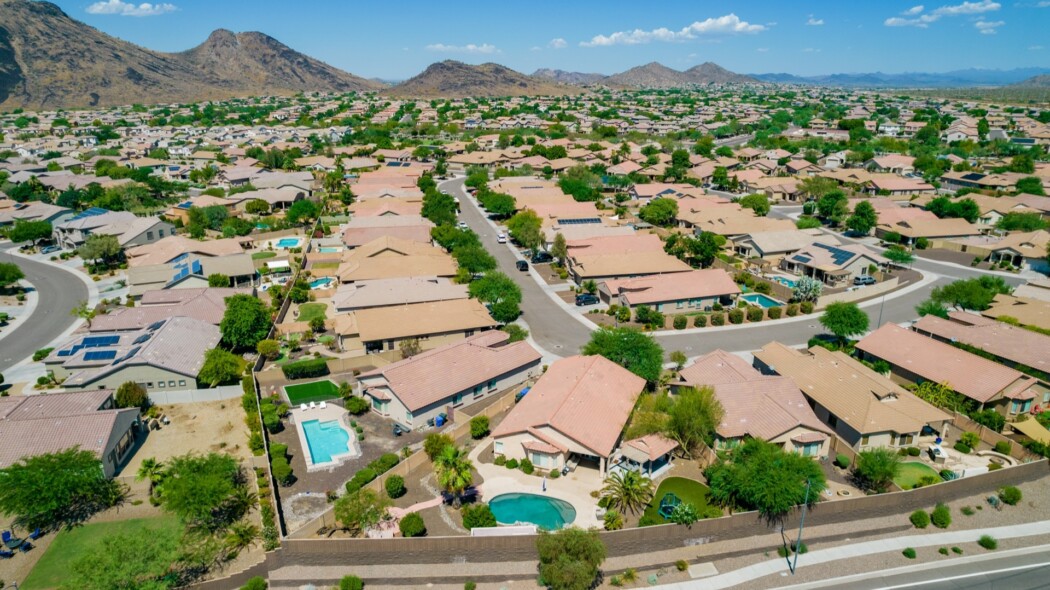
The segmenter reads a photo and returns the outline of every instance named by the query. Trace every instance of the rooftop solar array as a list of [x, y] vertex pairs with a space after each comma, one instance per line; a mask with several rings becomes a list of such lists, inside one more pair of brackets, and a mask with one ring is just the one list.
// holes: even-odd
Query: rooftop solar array
[[558, 219], [559, 224], [566, 225], [600, 224], [602, 219], [598, 218], [576, 218], [574, 219]]
[[132, 349], [122, 357], [113, 363], [115, 365], [123, 362], [131, 358], [137, 354], [141, 348], [141, 346], [137, 346]]
[[84, 357], [84, 361], [95, 361], [106, 360], [104, 361], [113, 360], [116, 356], [117, 352], [113, 350], [107, 350], [103, 351], [95, 351], [87, 352]]
[[815, 243], [812, 245], [826, 250], [831, 254], [834, 264], [841, 266], [856, 256], [856, 253], [829, 245], [819, 243]]
[[161, 320], [151, 324], [148, 326], [148, 330], [152, 332], [158, 329], [163, 326], [166, 321], [167, 320]]
[[807, 263], [811, 261], [811, 258], [806, 256], [800, 255], [796, 255], [791, 259], [802, 263]]
[[147, 333], [137, 337], [133, 342], [133, 344], [141, 344], [149, 340], [152, 334], [151, 333]]
[[77, 220], [85, 218], [90, 217], [101, 215], [109, 212], [108, 210], [96, 207], [91, 207], [80, 213], [71, 219], [71, 221]]

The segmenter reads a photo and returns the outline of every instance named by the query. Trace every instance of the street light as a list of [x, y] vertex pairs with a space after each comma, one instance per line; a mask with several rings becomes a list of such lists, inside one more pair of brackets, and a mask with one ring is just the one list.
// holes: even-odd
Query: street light
[[808, 498], [811, 487], [811, 480], [807, 477], [806, 485], [806, 489], [804, 502], [802, 506], [802, 511], [800, 519], [799, 533], [795, 544], [793, 561], [789, 566], [792, 576], [796, 571], [798, 555], [801, 548], [801, 542], [805, 516], [808, 503]]

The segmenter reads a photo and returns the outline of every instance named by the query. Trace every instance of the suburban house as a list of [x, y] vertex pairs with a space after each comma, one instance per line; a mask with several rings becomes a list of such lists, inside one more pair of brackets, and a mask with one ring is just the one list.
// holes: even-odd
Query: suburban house
[[988, 260], [993, 263], [1006, 262], [1015, 267], [1045, 274], [1050, 274], [1050, 261], [1047, 253], [1050, 246], [1050, 232], [1043, 229], [1031, 232], [1010, 233], [994, 244], [988, 245], [989, 253]]
[[343, 351], [361, 355], [399, 349], [405, 340], [417, 341], [421, 350], [429, 350], [499, 326], [482, 303], [475, 299], [454, 299], [429, 302], [366, 308], [336, 316], [334, 325]]
[[125, 252], [129, 267], [135, 267], [169, 263], [181, 256], [187, 254], [195, 255], [199, 257], [215, 257], [243, 253], [245, 250], [240, 239], [234, 238], [207, 240], [194, 240], [184, 236], [171, 235], [155, 242], [129, 248]]
[[1046, 299], [998, 294], [989, 309], [980, 312], [983, 316], [1004, 321], [1009, 318], [1023, 326], [1031, 326], [1050, 330], [1050, 300]]
[[567, 242], [569, 272], [578, 284], [588, 280], [594, 280], [685, 272], [693, 270], [687, 264], [664, 252], [662, 243], [658, 236], [651, 234], [635, 234], [624, 236], [608, 236]]
[[62, 451], [76, 447], [94, 453], [100, 459], [105, 477], [116, 476], [130, 457], [141, 427], [140, 411], [136, 408], [116, 409], [112, 390], [104, 389], [91, 391], [0, 398], [0, 468], [6, 468], [23, 458]]
[[430, 244], [432, 240], [431, 234], [434, 224], [427, 219], [416, 215], [386, 215], [388, 216], [355, 217], [343, 226], [342, 243], [349, 248], [357, 248], [380, 238], [389, 237], [426, 244]]
[[680, 372], [678, 380], [671, 385], [675, 392], [681, 387], [711, 387], [724, 410], [724, 415], [715, 432], [715, 449], [731, 448], [751, 437], [779, 445], [783, 450], [813, 457], [827, 457], [830, 452], [831, 430], [819, 420], [794, 382], [789, 378], [761, 374], [740, 357], [719, 349], [700, 357]]
[[146, 291], [178, 289], [196, 289], [208, 287], [208, 277], [214, 274], [223, 275], [230, 278], [230, 286], [236, 288], [251, 288], [255, 285], [258, 275], [250, 254], [243, 253], [217, 256], [200, 256], [193, 254], [182, 254], [168, 263], [129, 267], [127, 274], [130, 297], [141, 297]]
[[451, 419], [456, 411], [536, 377], [541, 373], [541, 356], [527, 341], [509, 343], [509, 334], [494, 329], [433, 349], [362, 374], [358, 378], [358, 392], [371, 402], [373, 412], [389, 418], [411, 430], [428, 423], [440, 413], [446, 413]]
[[87, 329], [91, 332], [113, 332], [141, 330], [159, 321], [178, 316], [190, 317], [217, 326], [222, 320], [226, 307], [225, 298], [240, 294], [253, 295], [253, 290], [249, 288], [202, 288], [154, 290], [144, 292], [135, 307], [118, 307], [105, 314], [96, 316]]
[[338, 312], [349, 312], [367, 308], [382, 307], [459, 299], [465, 299], [469, 297], [467, 286], [456, 284], [444, 277], [401, 277], [386, 279], [368, 280], [339, 285], [332, 299], [333, 304]]
[[810, 277], [832, 287], [842, 287], [852, 284], [853, 278], [862, 275], [867, 275], [870, 267], [882, 267], [889, 263], [887, 259], [861, 244], [832, 245], [824, 242], [813, 242], [813, 243], [782, 259], [779, 268], [796, 275]]
[[180, 202], [166, 210], [163, 216], [171, 221], [180, 220], [184, 225], [188, 225], [190, 220], [189, 213], [191, 208], [221, 207], [225, 210], [228, 217], [233, 217], [239, 215], [238, 207], [248, 200], [241, 194], [228, 198], [218, 197], [210, 195], [202, 194]]
[[46, 221], [57, 224], [73, 217], [76, 213], [71, 209], [39, 201], [18, 202], [10, 199], [2, 198], [0, 202], [0, 227], [11, 225], [19, 221]]
[[708, 309], [716, 303], [728, 305], [740, 294], [740, 289], [727, 272], [721, 269], [692, 270], [692, 271], [624, 279], [606, 280], [598, 284], [598, 294], [603, 302], [633, 308], [642, 305], [648, 306], [658, 311], [666, 313]]
[[949, 344], [900, 327], [892, 323], [887, 323], [858, 342], [856, 348], [866, 360], [874, 361], [883, 360], [889, 364], [894, 375], [903, 381], [917, 384], [927, 381], [943, 384], [973, 401], [980, 409], [992, 408], [1010, 420], [1027, 411], [1050, 391], [1050, 386], [1017, 370], [965, 351]]
[[355, 249], [342, 251], [342, 260], [336, 272], [341, 283], [351, 283], [366, 280], [386, 279], [402, 277], [454, 277], [458, 269], [452, 258], [441, 249], [431, 245], [392, 237], [382, 237]]
[[90, 235], [114, 235], [122, 248], [151, 243], [175, 233], [174, 225], [157, 217], [139, 217], [129, 212], [114, 212], [98, 208], [90, 208], [67, 220], [53, 225], [53, 237], [57, 244], [68, 249], [75, 249], [84, 243]]
[[795, 229], [793, 230], [756, 232], [742, 235], [732, 241], [733, 250], [739, 255], [746, 258], [759, 258], [767, 260], [773, 260], [793, 253], [812, 244], [819, 239], [824, 244], [838, 245], [837, 241], [831, 236], [825, 235], [817, 229], [811, 229], [803, 230]]
[[577, 355], [554, 362], [492, 432], [494, 454], [521, 461], [527, 457], [538, 469], [557, 470], [567, 466], [571, 469], [583, 461], [598, 469], [600, 475], [604, 476], [609, 465], [615, 463], [623, 432], [638, 397], [646, 386], [645, 380], [603, 357]]
[[141, 330], [83, 334], [73, 337], [57, 348], [43, 361], [45, 366], [66, 389], [116, 389], [125, 382], [134, 381], [149, 390], [184, 390], [197, 388], [197, 376], [203, 364], [206, 351], [216, 346], [221, 337], [218, 327], [197, 319], [186, 317], [172, 317], [155, 323]]
[[754, 367], [766, 375], [780, 375], [791, 379], [806, 398], [814, 412], [841, 439], [856, 451], [880, 447], [915, 446], [922, 437], [946, 436], [951, 417], [943, 411], [921, 400], [889, 379], [840, 351], [833, 352], [819, 346], [804, 350], [798, 350], [773, 341], [754, 353]]

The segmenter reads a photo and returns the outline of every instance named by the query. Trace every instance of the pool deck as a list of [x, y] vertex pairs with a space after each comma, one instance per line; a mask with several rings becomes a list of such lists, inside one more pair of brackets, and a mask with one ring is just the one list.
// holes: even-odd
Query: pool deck
[[[347, 425], [345, 418], [347, 414], [343, 408], [335, 404], [328, 404], [326, 408], [322, 409], [318, 407], [304, 411], [297, 407], [293, 407], [290, 411], [291, 420], [296, 426], [297, 433], [307, 467], [307, 472], [330, 470], [347, 460], [360, 456], [361, 452], [356, 433]], [[319, 464], [315, 464], [309, 450], [309, 445], [304, 430], [300, 424], [311, 420], [317, 420], [321, 422], [337, 421], [347, 433], [349, 437], [348, 445], [350, 450], [346, 453], [333, 456], [332, 461]]]
[[471, 452], [469, 456], [484, 481], [479, 487], [486, 502], [499, 495], [510, 493], [531, 493], [553, 497], [570, 503], [576, 511], [576, 518], [572, 525], [584, 528], [597, 527], [601, 528], [603, 524], [596, 514], [597, 500], [589, 495], [592, 491], [601, 489], [603, 484], [597, 470], [581, 466], [568, 475], [553, 480], [548, 478], [546, 484], [546, 492], [543, 491], [543, 476], [527, 475], [521, 471], [478, 461], [478, 457], [485, 448], [492, 443], [487, 439], [484, 444], [477, 445]]

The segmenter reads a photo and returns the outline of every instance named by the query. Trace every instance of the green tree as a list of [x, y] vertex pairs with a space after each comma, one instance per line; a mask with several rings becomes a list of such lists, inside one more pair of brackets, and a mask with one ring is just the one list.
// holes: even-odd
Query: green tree
[[268, 360], [276, 360], [280, 355], [280, 345], [278, 341], [271, 339], [265, 339], [259, 341], [256, 346], [256, 352]]
[[824, 312], [820, 319], [820, 323], [830, 332], [836, 336], [844, 344], [848, 341], [850, 336], [862, 334], [868, 330], [869, 324], [869, 317], [854, 302], [833, 302], [826, 307]]
[[321, 207], [315, 202], [308, 199], [302, 199], [295, 202], [285, 213], [285, 217], [288, 222], [293, 224], [306, 223], [315, 219], [320, 215]]
[[745, 196], [739, 199], [738, 203], [740, 207], [753, 210], [756, 216], [764, 217], [768, 214], [771, 208], [768, 198], [765, 194], [761, 193], [754, 194]]
[[335, 503], [333, 509], [336, 520], [352, 535], [359, 535], [369, 528], [378, 525], [387, 515], [389, 507], [392, 506], [392, 501], [384, 496], [369, 488], [362, 488], [355, 492], [340, 497]]
[[526, 209], [517, 213], [507, 221], [507, 225], [510, 236], [517, 242], [526, 248], [534, 251], [540, 248], [543, 244], [545, 240], [542, 230], [542, 220], [531, 210]]
[[255, 215], [264, 215], [268, 214], [270, 210], [270, 206], [267, 201], [260, 199], [254, 199], [249, 201], [245, 207], [247, 213]]
[[105, 477], [100, 460], [93, 452], [72, 448], [63, 451], [24, 457], [6, 468], [0, 469], [0, 478], [5, 483], [0, 488], [0, 513], [14, 518], [17, 526], [27, 530], [38, 528], [53, 530], [63, 526], [69, 528], [82, 523], [98, 512], [123, 502], [125, 491], [119, 483]]
[[253, 546], [261, 535], [259, 528], [251, 523], [245, 522], [241, 522], [232, 524], [224, 540], [226, 550], [233, 553], [238, 553]]
[[568, 257], [567, 242], [563, 234], [557, 233], [554, 238], [550, 253], [559, 263], [564, 265]]
[[966, 410], [969, 403], [965, 397], [953, 390], [949, 383], [936, 383], [929, 380], [918, 385], [913, 391], [916, 396], [930, 404], [938, 407], [953, 411], [962, 412]]
[[245, 506], [238, 494], [238, 490], [246, 487], [245, 475], [237, 460], [226, 454], [210, 453], [203, 455], [192, 453], [171, 458], [165, 476], [158, 486], [158, 493], [164, 510], [174, 515], [188, 526], [213, 532], [224, 529], [241, 518], [250, 506]]
[[453, 495], [454, 506], [458, 508], [460, 504], [460, 498], [465, 489], [473, 483], [473, 465], [468, 456], [468, 452], [453, 445], [445, 446], [434, 460], [435, 476], [442, 489]]
[[997, 222], [997, 228], [1006, 231], [1012, 231], [1031, 232], [1046, 229], [1048, 225], [1039, 213], [1008, 212]]
[[511, 195], [500, 193], [489, 193], [485, 196], [483, 204], [485, 208], [494, 218], [501, 219], [507, 218], [515, 214], [517, 207], [515, 200]]
[[229, 288], [231, 283], [230, 277], [226, 275], [218, 273], [215, 273], [208, 276], [208, 286], [215, 288]]
[[838, 185], [834, 179], [818, 176], [810, 176], [803, 179], [799, 185], [799, 190], [804, 194], [818, 200], [833, 191], [838, 190]]
[[1011, 289], [1000, 277], [982, 276], [983, 277], [955, 281], [947, 285], [934, 288], [931, 294], [931, 299], [944, 305], [966, 310], [981, 311], [988, 309], [997, 294], [1009, 294]]
[[183, 545], [177, 530], [167, 527], [148, 527], [121, 534], [111, 534], [92, 544], [72, 563], [70, 576], [62, 583], [61, 590], [163, 590], [175, 587], [179, 581], [179, 570], [172, 570], [181, 562]]
[[663, 351], [654, 338], [635, 329], [623, 327], [602, 327], [592, 333], [590, 340], [580, 351], [585, 355], [600, 355], [623, 367], [653, 384], [658, 382], [662, 371]]
[[235, 350], [253, 350], [258, 342], [266, 337], [270, 329], [271, 321], [270, 313], [262, 301], [253, 296], [245, 294], [238, 294], [226, 298], [226, 308], [219, 326], [223, 341], [228, 346]]
[[910, 264], [914, 261], [914, 255], [910, 252], [902, 247], [892, 247], [885, 250], [882, 254], [885, 258], [899, 266], [904, 266]]
[[947, 320], [949, 316], [949, 310], [941, 303], [931, 299], [927, 299], [920, 303], [915, 309], [916, 313], [921, 317], [927, 315], [933, 315]]
[[475, 245], [457, 247], [453, 252], [453, 257], [457, 261], [459, 268], [464, 269], [473, 276], [495, 269], [497, 266], [497, 260], [482, 247]]
[[148, 481], [149, 487], [149, 495], [153, 496], [156, 486], [162, 481], [165, 474], [165, 465], [161, 462], [152, 457], [150, 457], [143, 460], [136, 474], [136, 480], [140, 481], [144, 480]]
[[673, 224], [678, 214], [678, 205], [675, 199], [667, 198], [657, 198], [652, 200], [641, 208], [639, 212], [639, 217], [643, 220], [655, 226], [666, 227]]
[[107, 264], [115, 258], [121, 253], [121, 247], [118, 240], [115, 236], [98, 234], [91, 234], [86, 240], [77, 250], [78, 255], [83, 259], [96, 263], [102, 262]]
[[606, 557], [606, 548], [596, 529], [585, 530], [570, 526], [552, 533], [541, 530], [536, 542], [539, 556], [539, 572], [542, 583], [554, 590], [588, 590], [593, 587], [601, 565]]
[[92, 320], [96, 317], [97, 313], [96, 308], [89, 306], [88, 301], [84, 300], [71, 310], [71, 315], [86, 321], [88, 328], [90, 328]]
[[1043, 196], [1045, 192], [1043, 188], [1042, 179], [1033, 176], [1019, 179], [1016, 184], [1017, 193], [1020, 193]]
[[878, 447], [873, 449], [865, 450], [858, 453], [854, 471], [854, 476], [862, 488], [877, 493], [884, 493], [901, 469], [901, 458], [899, 454], [886, 447]]
[[709, 483], [711, 499], [722, 506], [747, 510], [756, 510], [770, 524], [783, 526], [784, 518], [793, 510], [807, 501], [806, 488], [809, 481], [808, 505], [812, 505], [819, 501], [826, 486], [825, 476], [819, 464], [809, 457], [784, 451], [780, 446], [758, 439], [749, 439], [733, 450], [731, 462], [720, 460], [708, 468], [705, 474]]
[[424, 194], [421, 215], [428, 219], [436, 225], [455, 224], [457, 208], [455, 201], [453, 197], [435, 190], [431, 190]]
[[0, 263], [0, 288], [5, 290], [16, 284], [26, 276], [18, 265], [14, 263]]
[[206, 351], [204, 362], [198, 376], [199, 381], [212, 387], [235, 380], [240, 376], [242, 360], [234, 354], [220, 348], [214, 348]]
[[692, 387], [682, 387], [674, 397], [673, 404], [667, 409], [666, 436], [677, 442], [687, 457], [692, 458], [704, 443], [711, 445], [715, 430], [724, 416], [724, 410], [714, 393], [713, 389], [709, 387], [696, 388]]
[[849, 229], [858, 234], [865, 235], [869, 234], [878, 222], [878, 214], [874, 207], [867, 201], [860, 201], [854, 208], [853, 214], [849, 217], [846, 224]]
[[132, 408], [145, 409], [149, 404], [149, 399], [145, 387], [133, 381], [128, 381], [121, 384], [117, 389], [115, 393], [115, 403], [118, 408]]
[[652, 480], [634, 471], [626, 470], [615, 472], [605, 478], [601, 494], [609, 501], [609, 506], [624, 512], [635, 514], [644, 509], [652, 499], [654, 492], [654, 486]]
[[507, 301], [520, 304], [522, 297], [521, 289], [512, 279], [502, 272], [492, 272], [481, 278], [470, 283], [468, 287], [469, 295], [485, 303], [496, 304]]
[[840, 190], [833, 190], [826, 194], [817, 201], [817, 211], [820, 217], [830, 221], [837, 225], [845, 219], [849, 212], [848, 200], [844, 193]]
[[29, 241], [36, 242], [51, 237], [53, 230], [51, 222], [45, 220], [41, 221], [31, 221], [17, 220], [8, 232], [8, 238], [13, 242], [17, 243]]

